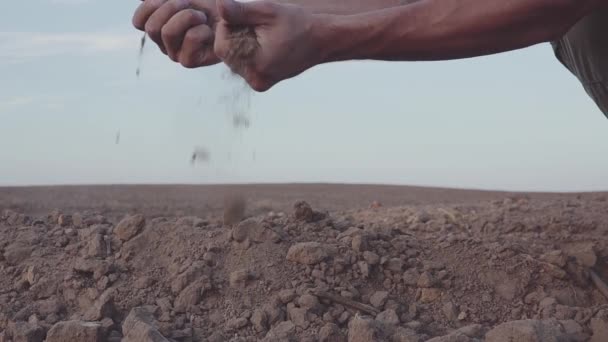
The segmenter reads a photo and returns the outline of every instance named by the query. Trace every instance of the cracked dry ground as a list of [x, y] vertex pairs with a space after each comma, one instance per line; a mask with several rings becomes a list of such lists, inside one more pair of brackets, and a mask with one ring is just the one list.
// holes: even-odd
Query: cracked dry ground
[[602, 292], [602, 279], [608, 279], [608, 203], [604, 194], [540, 199], [521, 196], [479, 201], [469, 205], [417, 205], [383, 208], [378, 202], [366, 209], [324, 212], [322, 207], [312, 209], [304, 202], [290, 203], [291, 211], [258, 212], [231, 226], [223, 226], [221, 214], [201, 217], [153, 217], [125, 211], [121, 219], [113, 219], [92, 211], [70, 212], [54, 211], [42, 216], [8, 209], [0, 213], [0, 341], [309, 341], [422, 341], [445, 342], [488, 341], [493, 342], [608, 341], [608, 301]]

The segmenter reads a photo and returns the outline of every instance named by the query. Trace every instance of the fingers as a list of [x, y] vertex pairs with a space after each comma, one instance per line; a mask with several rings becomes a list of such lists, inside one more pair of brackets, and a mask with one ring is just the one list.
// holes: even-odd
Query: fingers
[[244, 3], [233, 0], [217, 0], [217, 4], [219, 15], [223, 19], [230, 25], [259, 25], [264, 24], [275, 17], [277, 7], [275, 3], [263, 0]]
[[[161, 32], [162, 41], [169, 57], [174, 61], [178, 61], [182, 44], [182, 40], [185, 40], [185, 37], [190, 29], [206, 23], [207, 21], [204, 13], [193, 9], [187, 9], [181, 11], [176, 14], [162, 27]], [[198, 38], [200, 29], [195, 31]], [[200, 50], [200, 45], [198, 47]]]
[[132, 21], [133, 26], [139, 30], [143, 31], [145, 30], [145, 26], [148, 20], [153, 13], [164, 4], [168, 0], [144, 0], [138, 7], [135, 12], [133, 16]]
[[[152, 41], [154, 41], [163, 51], [167, 51], [162, 39], [162, 27], [175, 15], [181, 11], [189, 8], [190, 4], [189, 0], [168, 0], [161, 5], [156, 11], [150, 15], [145, 25], [145, 30]], [[158, 1], [160, 0], [145, 0], [147, 1]]]
[[213, 54], [213, 41], [214, 35], [212, 29], [207, 25], [199, 25], [188, 30], [184, 38], [178, 60], [185, 68], [193, 68], [215, 64], [220, 60]]

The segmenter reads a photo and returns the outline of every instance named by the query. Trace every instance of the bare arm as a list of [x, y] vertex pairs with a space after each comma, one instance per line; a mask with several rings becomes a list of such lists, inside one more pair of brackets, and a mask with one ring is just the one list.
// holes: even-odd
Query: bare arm
[[373, 11], [400, 6], [416, 2], [421, 0], [346, 0], [348, 1], [340, 0], [276, 0], [280, 3], [286, 3], [299, 6], [305, 8], [314, 13], [319, 14], [334, 14], [341, 15], [358, 14]]
[[563, 34], [574, 24], [590, 11], [606, 4], [607, 0], [422, 0], [411, 5], [390, 8], [354, 15], [317, 15], [313, 30], [316, 39], [320, 44], [320, 49], [324, 54], [321, 59], [326, 62], [359, 59], [394, 60], [410, 61], [417, 60], [441, 60], [463, 58], [492, 54], [522, 48], [551, 40]]

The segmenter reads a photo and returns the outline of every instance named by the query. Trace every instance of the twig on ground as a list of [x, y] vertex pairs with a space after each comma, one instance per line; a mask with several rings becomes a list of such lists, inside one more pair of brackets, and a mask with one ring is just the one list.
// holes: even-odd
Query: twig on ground
[[338, 295], [336, 295], [321, 291], [311, 291], [315, 296], [329, 300], [334, 302], [363, 312], [374, 316], [378, 314], [379, 310], [371, 306], [358, 302], [349, 299]]

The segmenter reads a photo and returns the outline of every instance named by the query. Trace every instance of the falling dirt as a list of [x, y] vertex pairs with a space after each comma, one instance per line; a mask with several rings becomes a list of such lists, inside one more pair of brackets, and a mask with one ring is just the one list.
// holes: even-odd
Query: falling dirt
[[144, 33], [140, 41], [140, 46], [138, 58], [138, 65], [136, 70], [136, 74], [137, 78], [139, 78], [141, 73], [141, 64], [143, 57], [144, 49], [146, 41], [147, 34], [145, 33]]
[[[539, 195], [488, 193], [416, 188], [276, 185], [247, 187], [248, 205], [241, 201], [213, 202], [213, 198], [229, 197], [242, 192], [232, 187], [198, 187], [193, 197], [194, 187], [121, 187], [0, 189], [0, 212], [0, 341], [75, 341], [84, 336], [93, 336], [86, 341], [147, 341], [146, 336], [155, 336], [155, 341], [337, 341], [341, 342], [410, 341], [422, 342], [583, 341], [608, 341], [608, 300], [602, 293], [608, 274], [608, 214], [605, 194]], [[60, 207], [42, 214], [41, 208]]]

